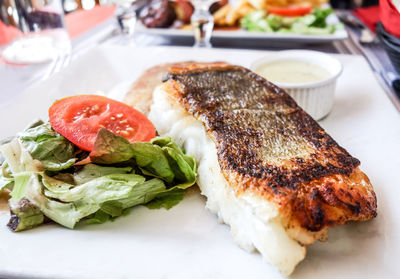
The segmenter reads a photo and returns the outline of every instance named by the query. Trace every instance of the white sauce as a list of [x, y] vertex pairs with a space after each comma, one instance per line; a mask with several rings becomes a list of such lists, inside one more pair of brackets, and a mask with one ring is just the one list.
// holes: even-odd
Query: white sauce
[[188, 155], [194, 156], [198, 164], [198, 178], [197, 182], [203, 195], [207, 196], [207, 202], [206, 206], [209, 210], [218, 215], [220, 219], [231, 227], [231, 234], [237, 244], [245, 250], [250, 251], [257, 249], [267, 261], [276, 266], [282, 274], [289, 275], [295, 267], [305, 256], [305, 248], [289, 237], [287, 233], [280, 223], [278, 212], [275, 204], [250, 193], [236, 195], [233, 189], [222, 174], [218, 161], [216, 146], [207, 134], [202, 122], [185, 112], [183, 108], [170, 99], [162, 87], [158, 87], [153, 94], [153, 103], [149, 114], [149, 118], [162, 136], [167, 135], [185, 149]]
[[295, 84], [302, 83], [306, 83], [320, 81], [328, 78], [331, 76], [330, 72], [323, 68], [317, 65], [310, 63], [302, 61], [296, 60], [281, 60], [263, 64], [254, 71], [268, 80], [272, 82], [285, 83]]

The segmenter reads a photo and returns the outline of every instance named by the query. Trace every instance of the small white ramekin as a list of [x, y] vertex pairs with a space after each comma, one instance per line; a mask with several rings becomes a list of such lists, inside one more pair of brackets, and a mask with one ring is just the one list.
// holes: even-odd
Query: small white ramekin
[[289, 50], [287, 51], [281, 51], [266, 57], [261, 58], [252, 63], [250, 69], [255, 72], [260, 66], [281, 60], [285, 61], [290, 60], [301, 61], [314, 64], [325, 69], [330, 73], [330, 77], [320, 81], [304, 83], [290, 83], [272, 82], [285, 90], [297, 103], [302, 108], [316, 120], [319, 120], [329, 114], [333, 107], [336, 84], [337, 79], [342, 71], [342, 66], [340, 62], [331, 56], [321, 52], [305, 50]]

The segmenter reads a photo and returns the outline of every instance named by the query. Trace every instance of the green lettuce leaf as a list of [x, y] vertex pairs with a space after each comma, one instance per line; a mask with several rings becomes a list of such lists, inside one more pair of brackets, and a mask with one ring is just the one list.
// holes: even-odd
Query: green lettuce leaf
[[150, 209], [157, 209], [164, 208], [168, 210], [176, 205], [183, 199], [185, 192], [184, 190], [177, 188], [175, 188], [169, 191], [163, 192], [159, 194], [152, 200], [148, 203], [145, 205]]
[[127, 197], [123, 199], [118, 200], [119, 205], [124, 209], [138, 205], [147, 203], [156, 197], [160, 193], [166, 191], [165, 183], [161, 179], [154, 178], [143, 183], [136, 185], [132, 190], [131, 194]]
[[90, 154], [90, 158], [92, 162], [103, 164], [111, 164], [123, 162], [128, 160], [133, 157], [133, 151], [130, 142], [126, 139], [122, 137], [116, 135], [107, 129], [101, 128], [98, 133], [95, 142], [93, 149]]
[[12, 190], [14, 182], [14, 178], [8, 166], [7, 162], [3, 162], [3, 163], [0, 168], [0, 193], [3, 189], [7, 188], [11, 190]]
[[14, 200], [18, 201], [24, 197], [25, 197], [29, 184], [31, 177], [32, 172], [19, 172], [21, 173], [16, 173], [14, 176], [15, 181], [14, 182], [14, 186], [12, 191], [11, 191], [10, 195]]
[[103, 176], [111, 174], [126, 174], [133, 173], [133, 168], [131, 167], [115, 167], [101, 166], [93, 164], [87, 164], [79, 171], [74, 174], [74, 180], [76, 184], [82, 184], [87, 182], [93, 179], [102, 177]]
[[271, 14], [266, 15], [265, 11], [260, 10], [251, 12], [242, 18], [241, 23], [241, 27], [249, 31], [270, 32], [288, 33], [321, 35], [333, 33], [339, 28], [339, 25], [327, 25], [327, 17], [334, 12], [332, 9], [321, 9], [317, 8], [310, 14], [297, 17], [288, 17]]
[[12, 179], [6, 178], [0, 175], [0, 192], [5, 189], [8, 188], [8, 189], [12, 188], [14, 183], [14, 179]]
[[268, 32], [273, 32], [273, 28], [269, 25], [269, 21], [266, 19], [264, 11], [255, 11], [248, 14], [244, 17], [242, 18], [241, 23], [241, 27], [249, 31]]
[[45, 192], [46, 196], [65, 202], [75, 202], [79, 201], [85, 203], [100, 204], [107, 201], [120, 199], [128, 197], [133, 187], [137, 184], [142, 183], [146, 180], [143, 176], [132, 174], [109, 174], [89, 181], [83, 184], [75, 186], [66, 184], [65, 183], [60, 185], [59, 181], [45, 175], [42, 176], [43, 185], [46, 187]]
[[11, 213], [11, 217], [7, 225], [11, 230], [16, 232], [25, 230], [33, 228], [40, 225], [44, 222], [44, 216], [40, 209], [33, 204], [26, 198], [23, 198], [18, 201], [12, 199], [9, 203]]
[[154, 178], [143, 183], [139, 184], [134, 187], [128, 197], [119, 200], [109, 201], [102, 204], [99, 211], [92, 215], [88, 217], [87, 223], [103, 223], [109, 220], [112, 220], [120, 216], [127, 214], [129, 209], [134, 206], [142, 204], [147, 204], [151, 201], [157, 196], [161, 193], [161, 194], [166, 190], [164, 182], [160, 179]]
[[110, 214], [107, 213], [101, 210], [98, 210], [97, 212], [87, 217], [86, 222], [88, 224], [101, 224], [107, 222], [109, 219], [110, 221]]
[[15, 173], [30, 171], [37, 172], [45, 171], [42, 164], [39, 160], [34, 160], [30, 154], [26, 150], [22, 145], [19, 139], [15, 138], [7, 144], [0, 145], [0, 151], [5, 159], [7, 166], [8, 171], [13, 177]]
[[[27, 172], [21, 175], [22, 178], [20, 183], [15, 183], [12, 193], [14, 192], [18, 194], [13, 197], [9, 200], [9, 204], [14, 202], [18, 202], [24, 198], [25, 198], [30, 202], [40, 209], [41, 212], [49, 218], [62, 225], [69, 228], [73, 228], [78, 221], [85, 216], [97, 211], [100, 208], [95, 206], [90, 211], [87, 207], [85, 212], [76, 208], [73, 203], [64, 203], [49, 198], [43, 194], [44, 187], [41, 181], [41, 176], [37, 173], [31, 172]], [[18, 199], [21, 195], [23, 198]], [[20, 216], [20, 218], [24, 216]]]
[[19, 138], [24, 146], [33, 158], [39, 160], [43, 165], [46, 170], [53, 171], [58, 171], [69, 168], [76, 162], [76, 158], [74, 156], [74, 145], [62, 136], [55, 132], [51, 127], [49, 123], [47, 123], [28, 129], [18, 135]]
[[157, 177], [164, 180], [168, 183], [172, 183], [175, 177], [175, 175], [171, 167], [167, 157], [165, 153], [160, 146], [151, 143], [141, 142], [136, 142], [132, 144], [133, 156], [135, 159], [137, 164], [146, 175]]
[[267, 21], [269, 26], [274, 30], [272, 31], [276, 31], [283, 26], [283, 18], [280, 16], [272, 14], [269, 14], [266, 18]]
[[144, 175], [151, 176], [164, 180], [168, 186], [181, 188], [183, 189], [193, 185], [196, 179], [196, 165], [195, 161], [192, 157], [185, 155], [183, 151], [168, 137], [153, 139], [150, 143], [146, 142], [140, 142], [130, 143], [125, 139], [116, 135], [105, 129], [101, 129], [99, 132], [95, 142], [94, 148], [90, 155], [91, 162], [105, 164], [121, 163], [133, 159]]
[[321, 28], [325, 28], [327, 25], [326, 20], [328, 16], [334, 12], [334, 10], [330, 8], [322, 9], [316, 8], [313, 13], [314, 17], [315, 15], [315, 20], [309, 26]]
[[124, 209], [122, 203], [121, 203], [118, 201], [112, 201], [110, 202], [102, 203], [101, 208], [99, 211], [101, 211], [111, 216], [112, 217], [117, 217], [122, 215]]
[[171, 169], [175, 175], [174, 187], [182, 189], [186, 189], [194, 184], [196, 179], [196, 162], [193, 157], [185, 155], [183, 151], [176, 143], [172, 141], [170, 137], [164, 137], [162, 138], [156, 138], [151, 141], [151, 143], [160, 146], [166, 155], [168, 159]]

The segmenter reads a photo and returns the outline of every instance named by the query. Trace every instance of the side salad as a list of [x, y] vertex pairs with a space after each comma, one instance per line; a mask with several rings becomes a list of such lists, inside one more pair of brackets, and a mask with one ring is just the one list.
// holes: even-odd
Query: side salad
[[263, 10], [252, 11], [241, 19], [241, 27], [249, 31], [262, 32], [296, 33], [297, 34], [312, 34], [317, 35], [332, 34], [337, 30], [343, 28], [343, 27], [340, 23], [328, 24], [328, 18], [333, 12], [333, 10], [329, 8], [322, 9], [316, 8], [311, 13], [301, 16], [286, 16], [268, 12]]
[[39, 121], [1, 146], [0, 190], [9, 189], [11, 197], [9, 201], [11, 216], [8, 226], [12, 231], [20, 231], [33, 228], [51, 220], [61, 225], [72, 229], [82, 220], [89, 224], [106, 222], [128, 213], [133, 206], [142, 204], [152, 209], [159, 208], [171, 208], [182, 200], [186, 189], [196, 182], [196, 162], [181, 149], [168, 137], [153, 137], [148, 135], [155, 135], [155, 130], [150, 121], [142, 114], [124, 104], [99, 96], [80, 95], [60, 100], [53, 104], [49, 111], [50, 124]]

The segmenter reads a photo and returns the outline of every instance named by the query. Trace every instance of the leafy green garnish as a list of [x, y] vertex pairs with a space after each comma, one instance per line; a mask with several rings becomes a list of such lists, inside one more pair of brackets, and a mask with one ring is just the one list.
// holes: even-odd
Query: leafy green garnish
[[95, 142], [93, 149], [90, 154], [90, 158], [92, 162], [102, 164], [112, 164], [126, 161], [133, 157], [133, 151], [130, 142], [126, 139], [122, 137], [116, 135], [107, 129], [101, 128], [98, 133]]
[[164, 182], [159, 179], [155, 178], [140, 184], [133, 188], [131, 193], [128, 197], [118, 200], [118, 202], [123, 209], [135, 206], [141, 204], [145, 204], [153, 199], [159, 194], [167, 190], [166, 189]]
[[321, 28], [325, 28], [327, 26], [326, 19], [328, 16], [334, 12], [334, 10], [330, 8], [322, 9], [316, 8], [313, 13], [314, 17], [315, 15], [315, 20], [310, 23], [309, 26]]
[[110, 214], [109, 214], [105, 212], [100, 209], [95, 213], [92, 215], [88, 216], [87, 220], [86, 218], [86, 223], [89, 224], [101, 224], [107, 222], [110, 218]]
[[42, 163], [46, 170], [53, 171], [58, 171], [69, 168], [75, 163], [76, 159], [74, 156], [74, 145], [62, 136], [55, 132], [51, 127], [49, 123], [47, 123], [29, 129], [19, 134], [19, 138], [24, 146], [33, 158], [38, 160]]
[[26, 198], [22, 198], [22, 199], [16, 202], [15, 200], [11, 200], [9, 204], [11, 212], [11, 217], [9, 222], [7, 225], [11, 230], [16, 232], [25, 230], [33, 228], [40, 225], [44, 222], [44, 216], [40, 209], [33, 204]]
[[[47, 124], [42, 124], [28, 129], [10, 142], [0, 147], [4, 160], [0, 174], [0, 189], [7, 187], [12, 189], [10, 202], [13, 206], [13, 225], [16, 231], [32, 228], [42, 223], [45, 216], [66, 227], [73, 228], [81, 219], [86, 219], [87, 223], [103, 223], [128, 213], [131, 207], [142, 204], [146, 205], [150, 208], [164, 208], [169, 209], [180, 202], [184, 195], [184, 190], [194, 184], [196, 179], [196, 162], [192, 157], [188, 156], [168, 137], [154, 139], [150, 142], [139, 142], [131, 143], [105, 129], [100, 130], [93, 150], [90, 155], [91, 163], [81, 166], [71, 166], [76, 161], [75, 154], [81, 151], [65, 138], [58, 134]], [[18, 221], [21, 225], [16, 227]]]
[[241, 27], [249, 31], [289, 33], [302, 34], [310, 34], [321, 35], [334, 33], [339, 27], [339, 25], [327, 25], [327, 17], [334, 12], [330, 8], [322, 9], [316, 8], [311, 14], [297, 17], [286, 17], [273, 14], [267, 14], [263, 11], [253, 11], [241, 19]]
[[65, 202], [78, 202], [94, 204], [101, 204], [107, 201], [121, 199], [128, 197], [134, 186], [144, 182], [145, 178], [143, 176], [132, 174], [111, 174], [96, 178], [80, 185], [75, 186], [63, 184], [61, 184], [57, 181], [43, 174], [42, 178], [42, 182], [45, 187], [44, 191], [46, 196], [52, 198]]
[[265, 12], [263, 11], [254, 11], [242, 18], [241, 23], [242, 28], [246, 29], [250, 31], [268, 32], [272, 32], [273, 30], [272, 28], [265, 17]]
[[26, 194], [27, 188], [29, 184], [29, 182], [31, 178], [31, 172], [22, 172], [14, 175], [14, 186], [12, 191], [10, 194], [13, 199], [17, 201], [23, 198]]
[[176, 188], [169, 191], [163, 192], [158, 195], [152, 200], [148, 203], [145, 206], [151, 209], [157, 209], [164, 208], [168, 210], [176, 205], [183, 199], [185, 192], [184, 190], [177, 188]]
[[144, 174], [162, 179], [168, 183], [172, 183], [175, 178], [175, 174], [171, 168], [166, 154], [161, 147], [155, 144], [149, 143], [136, 142], [131, 145], [132, 151], [132, 156], [136, 161], [137, 164], [141, 169]]
[[87, 164], [79, 171], [75, 173], [73, 177], [76, 184], [82, 184], [94, 179], [97, 178], [107, 175], [112, 174], [125, 174], [134, 173], [132, 167], [115, 167], [103, 166], [92, 164]]
[[[91, 161], [95, 163], [108, 164], [119, 163], [133, 159], [144, 175], [156, 177], [165, 181], [168, 186], [172, 186], [184, 189], [194, 184], [196, 177], [196, 164], [193, 158], [184, 154], [182, 150], [168, 137], [153, 139], [150, 143], [142, 142], [129, 143], [126, 139], [120, 137], [105, 129], [100, 129], [94, 145], [93, 151], [90, 154]], [[119, 150], [124, 150], [123, 155]]]
[[[126, 215], [132, 207], [141, 204], [149, 204], [149, 201], [156, 199], [160, 195], [164, 193], [166, 189], [164, 183], [160, 180], [155, 178], [135, 186], [129, 196], [125, 198], [119, 200], [111, 201], [106, 202], [101, 205], [99, 216], [97, 216], [98, 212], [88, 217], [90, 222], [98, 223], [102, 223], [102, 221], [112, 220], [120, 216]], [[108, 215], [107, 219], [104, 215]], [[177, 190], [184, 191], [179, 189]]]
[[4, 189], [8, 188], [13, 185], [14, 181], [14, 179], [4, 178], [6, 177], [0, 176], [0, 192]]
[[3, 162], [0, 168], [0, 193], [3, 189], [7, 188], [11, 189], [13, 187], [14, 179], [10, 170], [8, 166], [7, 162]]

